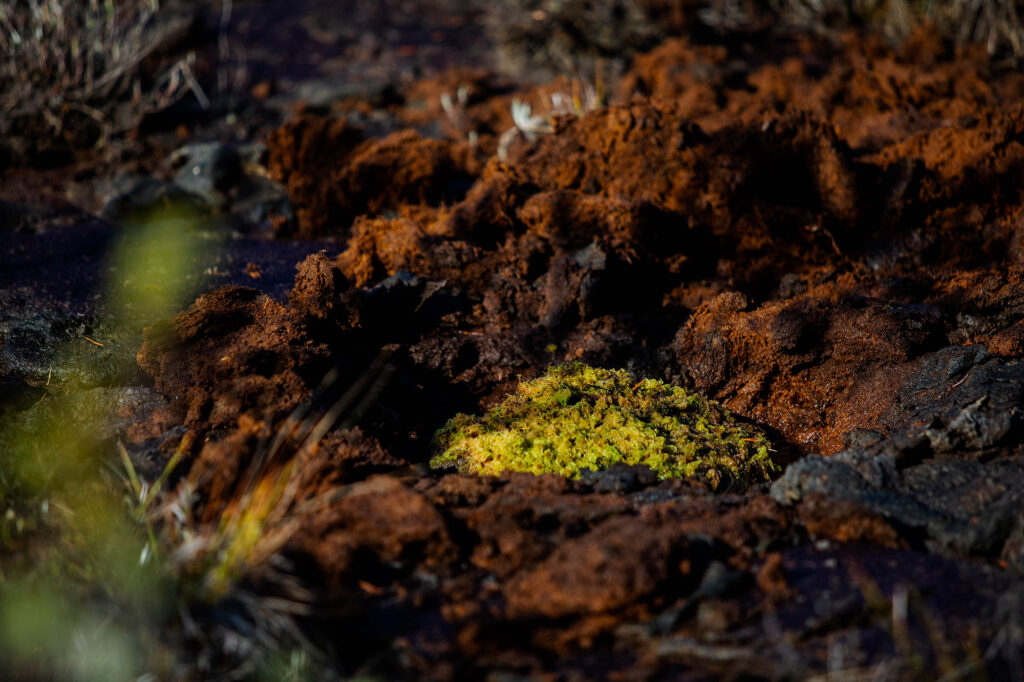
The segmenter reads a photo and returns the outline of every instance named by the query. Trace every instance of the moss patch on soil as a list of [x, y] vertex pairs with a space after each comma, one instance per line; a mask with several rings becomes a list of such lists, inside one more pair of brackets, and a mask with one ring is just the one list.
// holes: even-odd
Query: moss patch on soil
[[431, 467], [457, 466], [463, 472], [493, 476], [505, 471], [558, 474], [577, 479], [583, 470], [606, 470], [618, 464], [648, 466], [662, 478], [699, 478], [717, 489], [725, 484], [739, 489], [770, 478], [778, 469], [769, 454], [769, 444], [764, 435], [736, 420], [726, 409], [702, 396], [651, 378], [635, 383], [625, 371], [593, 368], [579, 362], [551, 367], [543, 377], [521, 383], [515, 392], [481, 418], [459, 413], [435, 437], [440, 453], [431, 460]]

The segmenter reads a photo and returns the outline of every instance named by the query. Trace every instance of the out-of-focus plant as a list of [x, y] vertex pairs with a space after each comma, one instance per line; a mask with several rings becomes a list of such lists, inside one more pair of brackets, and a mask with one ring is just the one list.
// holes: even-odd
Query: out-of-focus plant
[[[119, 442], [117, 412], [125, 389], [61, 386], [11, 424], [0, 424], [0, 509], [7, 509], [0, 535], [0, 657], [20, 678], [103, 680], [141, 678], [208, 679], [211, 669], [236, 679], [325, 679], [324, 658], [304, 635], [299, 621], [311, 613], [316, 600], [293, 573], [282, 549], [293, 534], [326, 501], [298, 496], [305, 459], [343, 415], [353, 420], [377, 393], [375, 378], [388, 367], [377, 362], [371, 373], [322, 413], [300, 410], [252, 463], [218, 519], [208, 524], [199, 519], [205, 501], [183, 462], [192, 445], [192, 433], [186, 432], [157, 475], [145, 479], [131, 450]], [[171, 204], [133, 213], [109, 258], [110, 272], [103, 298], [112, 326], [132, 330], [174, 314], [192, 298], [203, 262], [197, 255], [211, 251], [202, 217], [187, 206]]]
[[7, 672], [19, 678], [103, 680], [132, 678], [159, 664], [158, 627], [167, 621], [171, 603], [168, 577], [160, 566], [139, 559], [146, 547], [143, 529], [129, 516], [104, 473], [105, 445], [109, 443], [109, 421], [116, 404], [115, 389], [95, 389], [46, 398], [2, 435], [3, 455], [0, 464], [7, 474], [0, 495], [10, 515], [23, 522], [0, 543], [0, 653]]
[[[175, 660], [173, 645], [182, 629], [174, 616], [178, 590], [174, 576], [159, 559], [164, 547], [151, 513], [188, 445], [188, 434], [155, 481], [147, 483], [138, 474], [127, 450], [117, 460], [118, 411], [137, 389], [91, 387], [66, 379], [54, 381], [36, 405], [19, 415], [5, 415], [0, 426], [0, 506], [4, 522], [0, 527], [0, 654], [6, 670], [22, 678], [103, 680], [135, 678], [148, 671], [169, 671]], [[184, 207], [164, 206], [135, 218], [110, 256], [110, 277], [103, 298], [108, 315], [107, 328], [141, 336], [141, 326], [179, 310], [193, 294], [198, 275], [197, 241], [203, 233], [197, 216]], [[55, 353], [55, 365], [82, 361], [73, 343]], [[125, 482], [128, 496], [121, 495], [111, 470]], [[110, 361], [101, 353], [97, 362]]]
[[[890, 4], [908, 6], [909, 12], [903, 11], [904, 16], [910, 14], [916, 21], [927, 20], [934, 21], [940, 32], [962, 43], [973, 42], [983, 43], [992, 54], [1007, 50], [1016, 57], [1024, 57], [1024, 25], [1021, 14], [1021, 5], [1013, 0], [953, 0], [949, 2], [941, 2], [933, 0], [890, 0]], [[903, 34], [909, 33], [909, 27], [899, 27]]]
[[589, 0], [501, 0], [490, 4], [489, 10], [498, 46], [498, 60], [503, 67], [533, 78], [569, 72], [591, 76], [584, 70], [596, 60], [603, 60], [613, 71], [624, 67], [635, 54], [652, 47], [665, 37], [665, 26], [660, 23], [663, 13], [656, 6], [660, 4], [678, 4], [680, 8], [692, 4], [686, 0], [664, 3], [653, 0], [611, 0], [604, 2], [593, 2]]
[[[163, 109], [191, 90], [204, 103], [206, 98], [192, 73], [193, 54], [169, 63], [150, 64], [157, 72], [147, 73], [144, 64], [180, 37], [181, 22], [163, 21], [159, 0], [16, 0], [0, 3], [0, 122], [31, 121], [60, 134], [73, 118], [85, 122], [103, 135], [132, 126], [145, 112]], [[110, 116], [112, 105], [121, 104], [126, 115]]]
[[467, 113], [467, 108], [469, 101], [469, 87], [461, 84], [456, 91], [456, 96], [453, 100], [450, 94], [446, 92], [441, 94], [440, 99], [441, 106], [453, 129], [458, 133], [465, 136], [470, 145], [475, 147], [478, 140], [477, 132], [471, 129]]
[[979, 43], [985, 45], [990, 54], [1010, 54], [1018, 58], [1024, 56], [1024, 26], [1021, 3], [1012, 0], [708, 0], [698, 13], [702, 22], [720, 32], [728, 32], [773, 29], [805, 31], [825, 34], [852, 29], [860, 29], [896, 40], [904, 38], [921, 25], [931, 22], [941, 36], [957, 43]]
[[665, 37], [682, 33], [706, 37], [708, 33], [737, 37], [776, 32], [809, 32], [825, 35], [857, 28], [895, 40], [904, 38], [922, 24], [933, 23], [941, 36], [957, 43], [983, 43], [991, 53], [1024, 57], [1024, 6], [1016, 0], [612, 0], [604, 3], [585, 0], [497, 0], [488, 7], [498, 48], [498, 61], [507, 68], [529, 77], [576, 71], [596, 57], [604, 58], [613, 70], [624, 67], [633, 56], [654, 46]]
[[537, 140], [538, 136], [555, 132], [554, 121], [556, 117], [581, 117], [606, 105], [603, 81], [599, 75], [592, 82], [584, 79], [568, 79], [566, 87], [550, 94], [548, 109], [542, 113], [534, 113], [533, 107], [526, 101], [514, 99], [511, 104], [511, 114], [514, 125], [499, 137], [497, 152], [499, 159], [507, 160], [509, 148], [514, 141], [520, 137], [531, 143]]
[[106, 294], [107, 304], [119, 319], [149, 324], [176, 313], [194, 296], [199, 266], [199, 254], [214, 252], [217, 244], [200, 229], [204, 217], [191, 206], [173, 203], [167, 206], [160, 205], [130, 220], [132, 228], [125, 231], [111, 258], [112, 267]]

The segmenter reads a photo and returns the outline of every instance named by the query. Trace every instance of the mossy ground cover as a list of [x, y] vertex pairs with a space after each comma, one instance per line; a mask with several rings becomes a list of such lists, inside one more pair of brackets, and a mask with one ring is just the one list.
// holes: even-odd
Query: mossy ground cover
[[521, 383], [515, 392], [481, 418], [459, 413], [435, 437], [439, 452], [431, 461], [432, 467], [456, 466], [463, 472], [493, 476], [505, 471], [558, 474], [577, 479], [583, 470], [604, 470], [619, 464], [648, 466], [662, 478], [691, 477], [704, 480], [717, 490], [724, 485], [741, 488], [769, 479], [778, 469], [770, 456], [769, 442], [759, 431], [736, 420], [726, 409], [700, 395], [655, 379], [633, 380], [626, 371], [594, 368], [581, 363], [552, 366], [544, 376]]

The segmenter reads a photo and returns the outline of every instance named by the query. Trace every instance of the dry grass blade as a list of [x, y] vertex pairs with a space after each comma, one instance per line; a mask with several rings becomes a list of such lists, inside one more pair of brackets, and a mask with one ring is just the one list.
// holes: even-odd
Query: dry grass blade
[[[241, 489], [244, 495], [249, 494], [270, 465], [284, 452], [288, 452], [290, 457], [303, 452], [320, 441], [359, 398], [375, 385], [382, 375], [389, 378], [395, 369], [388, 362], [397, 350], [397, 346], [384, 346], [371, 364], [346, 390], [337, 401], [318, 418], [312, 416], [317, 405], [338, 380], [340, 374], [336, 368], [329, 371], [321, 381], [310, 400], [296, 408], [287, 418], [267, 448], [261, 448], [254, 457], [243, 479]], [[344, 428], [349, 428], [355, 423], [350, 420]]]
[[163, 491], [165, 485], [188, 449], [192, 439], [187, 434], [182, 439], [155, 482], [151, 485], [141, 479], [138, 474], [130, 455], [122, 442], [117, 442], [117, 448], [124, 470], [124, 479], [132, 495], [133, 503], [133, 514], [136, 520], [145, 526], [148, 541], [140, 558], [140, 563], [145, 564], [151, 559], [159, 556], [160, 544], [156, 531], [155, 522], [161, 516], [151, 508]]
[[142, 500], [142, 484], [129, 454], [123, 443], [119, 441], [117, 445], [118, 452], [125, 470], [130, 489], [137, 500]]
[[[396, 369], [391, 360], [398, 346], [382, 348], [372, 363], [336, 400], [324, 406], [325, 398], [333, 392], [339, 377], [337, 370], [327, 373], [308, 402], [292, 411], [274, 437], [263, 440], [219, 522], [212, 528], [195, 527], [191, 508], [194, 498], [181, 498], [180, 492], [187, 489], [187, 480], [179, 490], [179, 498], [161, 507], [168, 543], [177, 546], [169, 562], [195, 601], [206, 608], [227, 609], [234, 613], [240, 629], [220, 633], [243, 647], [242, 640], [270, 649], [287, 640], [301, 644], [305, 651], [316, 652], [305, 639], [296, 619], [321, 610], [311, 592], [305, 589], [282, 554], [288, 541], [324, 504], [312, 504], [303, 496], [304, 470], [323, 439], [344, 418], [343, 428], [353, 426], [377, 399]], [[323, 502], [347, 486], [317, 496], [316, 502]]]

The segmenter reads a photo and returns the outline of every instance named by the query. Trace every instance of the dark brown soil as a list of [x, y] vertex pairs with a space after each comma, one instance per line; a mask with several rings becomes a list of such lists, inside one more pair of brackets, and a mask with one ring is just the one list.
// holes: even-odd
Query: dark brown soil
[[[479, 411], [550, 362], [577, 359], [671, 379], [721, 400], [735, 412], [772, 430], [782, 462], [898, 438], [953, 420], [967, 405], [950, 398], [956, 385], [991, 356], [1020, 357], [1022, 288], [1020, 261], [1022, 80], [969, 52], [953, 53], [921, 35], [896, 52], [862, 39], [765, 61], [675, 40], [642, 57], [619, 85], [620, 104], [556, 124], [556, 132], [517, 148], [508, 162], [482, 162], [461, 142], [430, 140], [408, 131], [371, 141], [346, 122], [305, 114], [270, 137], [271, 164], [299, 209], [300, 235], [347, 235], [348, 247], [335, 261], [313, 255], [301, 265], [289, 308], [237, 288], [206, 296], [162, 331], [150, 330], [140, 358], [185, 425], [210, 440], [194, 453], [193, 471], [217, 470], [207, 487], [211, 501], [222, 498], [248, 447], [231, 431], [259, 419], [271, 425], [307, 397], [326, 366], [337, 362], [351, 380], [384, 344], [400, 344], [396, 377], [362, 421], [362, 436], [325, 441], [323, 475], [356, 486], [346, 500], [309, 520], [287, 549], [313, 571], [313, 585], [333, 599], [357, 599], [364, 607], [351, 626], [384, 647], [398, 647], [408, 675], [469, 678], [491, 671], [626, 679], [801, 676], [826, 670], [837, 643], [856, 666], [903, 665], [900, 641], [871, 601], [910, 589], [916, 610], [910, 629], [941, 621], [951, 652], [932, 642], [919, 652], [932, 671], [943, 656], [968, 657], [955, 643], [970, 635], [984, 648], [1005, 625], [997, 613], [1015, 579], [1001, 556], [1019, 524], [993, 536], [991, 545], [944, 557], [929, 553], [933, 532], [835, 491], [808, 495], [793, 507], [756, 490], [739, 497], [619, 471], [574, 483], [554, 477], [511, 476], [496, 480], [427, 473], [431, 431], [457, 410]], [[992, 439], [914, 450], [905, 466], [927, 467], [936, 457], [996, 462], [1017, 457], [1012, 425]], [[959, 370], [905, 398], [926, 364], [956, 365]], [[408, 463], [415, 468], [354, 482]], [[497, 129], [481, 103], [483, 130]], [[994, 676], [1007, 672], [996, 656], [989, 663]]]
[[[366, 397], [312, 450], [301, 450], [299, 501], [341, 490], [304, 516], [282, 552], [324, 610], [302, 624], [340, 671], [400, 679], [616, 679], [621, 680], [800, 679], [841, 671], [884, 679], [958, 679], [958, 669], [990, 679], [1020, 679], [1024, 554], [1022, 415], [1024, 384], [1024, 75], [989, 61], [980, 49], [952, 48], [924, 31], [896, 50], [870, 38], [713, 46], [672, 39], [634, 61], [605, 108], [555, 119], [554, 132], [512, 144], [504, 161], [495, 155], [513, 96], [538, 102], [555, 86], [523, 88], [485, 72], [455, 71], [407, 85], [391, 103], [350, 101], [350, 111], [301, 111], [268, 137], [269, 169], [287, 189], [298, 219], [275, 237], [339, 240], [340, 254], [313, 253], [300, 262], [288, 302], [236, 285], [206, 293], [177, 317], [148, 328], [137, 361], [170, 402], [134, 427], [134, 445], [185, 426], [191, 445], [181, 483], [196, 490], [197, 515], [212, 523], [237, 496], [248, 466], [303, 405], [321, 415], [357, 385]], [[552, 363], [575, 360], [628, 370], [698, 390], [768, 431], [785, 472], [772, 486], [716, 493], [689, 481], [657, 481], [646, 470], [624, 469], [569, 479], [519, 474], [487, 479], [428, 470], [433, 432], [458, 411], [479, 413]], [[409, 128], [378, 138], [352, 122], [351, 111], [382, 110], [403, 126], [446, 116], [435, 103], [462, 83], [471, 86], [470, 102], [439, 138]]]

